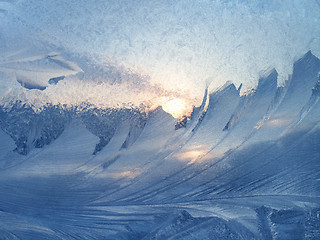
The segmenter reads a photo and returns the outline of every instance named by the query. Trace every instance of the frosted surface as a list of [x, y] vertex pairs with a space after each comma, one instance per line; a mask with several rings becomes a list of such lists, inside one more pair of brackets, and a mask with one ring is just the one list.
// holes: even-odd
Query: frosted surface
[[[41, 51], [47, 54], [51, 51], [59, 51], [78, 56], [75, 60], [82, 66], [87, 65], [85, 59], [80, 60], [79, 56], [92, 59], [106, 70], [107, 75], [99, 76], [108, 81], [114, 77], [115, 72], [132, 71], [140, 76], [147, 76], [150, 84], [159, 86], [165, 90], [181, 90], [186, 99], [199, 103], [207, 81], [211, 82], [212, 89], [222, 85], [229, 79], [237, 85], [244, 83], [243, 91], [256, 86], [260, 72], [275, 67], [278, 72], [281, 85], [292, 71], [292, 63], [310, 49], [318, 57], [320, 53], [320, 9], [318, 0], [302, 1], [218, 1], [162, 1], [97, 1], [93, 4], [89, 1], [32, 1], [1, 1], [1, 58], [4, 52], [12, 53], [33, 46], [33, 52]], [[1, 84], [13, 87], [6, 77], [1, 77]], [[78, 86], [77, 81], [72, 87]], [[159, 105], [157, 98], [154, 102]], [[117, 68], [112, 70], [110, 66]]]
[[[212, 93], [206, 92], [202, 105], [194, 109], [191, 117], [186, 120], [184, 125], [177, 125], [177, 120], [160, 108], [149, 111], [147, 115], [137, 110], [104, 110], [84, 107], [77, 111], [49, 106], [36, 112], [26, 105], [12, 104], [1, 108], [1, 127], [0, 138], [3, 143], [0, 149], [0, 236], [4, 239], [24, 238], [65, 239], [76, 238], [85, 239], [210, 239], [214, 238], [222, 239], [318, 239], [320, 235], [319, 228], [319, 177], [320, 101], [319, 80], [320, 60], [309, 52], [294, 64], [292, 78], [286, 87], [277, 87], [277, 72], [273, 70], [259, 80], [258, 88], [250, 94], [241, 96], [238, 89], [231, 83]], [[28, 151], [22, 151], [26, 145]]]
[[193, 239], [320, 239], [320, 59], [320, 6], [318, 0], [250, 1], [208, 0], [147, 1], [21, 0], [0, 0], [0, 239]]

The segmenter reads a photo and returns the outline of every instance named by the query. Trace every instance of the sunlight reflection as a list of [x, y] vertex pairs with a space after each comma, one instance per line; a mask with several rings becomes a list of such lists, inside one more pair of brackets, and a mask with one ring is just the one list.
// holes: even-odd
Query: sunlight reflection
[[258, 130], [259, 129], [264, 125], [271, 127], [276, 127], [283, 126], [289, 124], [292, 119], [291, 119], [287, 117], [278, 116], [277, 118], [271, 119], [269, 117], [258, 122], [254, 128]]
[[189, 147], [184, 151], [176, 154], [176, 158], [180, 161], [187, 161], [189, 165], [190, 164], [197, 161], [201, 161], [204, 156], [208, 153], [209, 149], [207, 145], [195, 145], [197, 146], [193, 146]]
[[111, 174], [113, 178], [119, 179], [120, 178], [127, 178], [131, 179], [136, 177], [136, 176], [140, 175], [142, 171], [141, 170], [140, 168], [136, 168], [132, 170], [127, 170], [119, 172], [115, 172]]

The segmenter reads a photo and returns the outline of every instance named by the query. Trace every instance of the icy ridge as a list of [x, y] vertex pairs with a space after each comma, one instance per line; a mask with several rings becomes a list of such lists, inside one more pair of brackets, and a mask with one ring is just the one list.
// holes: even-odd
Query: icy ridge
[[[16, 151], [21, 154], [26, 154], [33, 148], [41, 148], [56, 139], [63, 132], [65, 125], [69, 123], [71, 118], [79, 118], [92, 133], [99, 137], [100, 141], [97, 145], [94, 154], [102, 150], [109, 142], [112, 138], [120, 122], [129, 121], [131, 126], [127, 138], [122, 147], [126, 148], [135, 141], [140, 134], [147, 120], [148, 113], [144, 105], [136, 107], [134, 105], [126, 104], [117, 108], [102, 108], [85, 102], [79, 105], [69, 106], [48, 104], [39, 108], [33, 106], [22, 101], [17, 101], [13, 97], [8, 99], [1, 106], [1, 128], [15, 140], [17, 146]], [[289, 109], [295, 100], [294, 94], [298, 98], [308, 98], [304, 92], [310, 90], [313, 86], [313, 95], [317, 94], [317, 77], [315, 81], [315, 76], [320, 70], [320, 60], [309, 52], [294, 64], [294, 72], [286, 87], [277, 87], [277, 72], [274, 68], [267, 74], [259, 79], [259, 83], [256, 90], [250, 94], [239, 97], [239, 90], [232, 83], [228, 82], [221, 88], [213, 93], [209, 94], [207, 88], [201, 106], [197, 108], [195, 106], [190, 117], [186, 117], [179, 121], [175, 126], [176, 130], [182, 127], [188, 127], [192, 125], [192, 133], [194, 134], [201, 125], [204, 119], [214, 119], [219, 116], [211, 116], [212, 111], [216, 112], [222, 99], [233, 99], [231, 104], [237, 104], [235, 99], [240, 100], [237, 106], [229, 119], [220, 130], [230, 130], [240, 122], [247, 118], [247, 123], [251, 122], [255, 128], [259, 128], [265, 124], [277, 110], [285, 108], [287, 102], [289, 102]], [[255, 116], [250, 117], [248, 114], [254, 110]], [[302, 108], [304, 100], [299, 102]], [[19, 127], [13, 127], [12, 122]], [[300, 75], [306, 73], [306, 77]]]
[[133, 125], [137, 128], [143, 128], [147, 117], [145, 111], [141, 108], [125, 108], [113, 109], [115, 108], [105, 109], [97, 108], [90, 104], [84, 104], [80, 106], [75, 106], [71, 108], [65, 108], [65, 106], [48, 104], [40, 109], [35, 109], [19, 101], [0, 106], [0, 126], [15, 142], [16, 146], [15, 150], [20, 154], [25, 155], [29, 153], [33, 148], [41, 148], [58, 138], [72, 119], [79, 119], [86, 127], [90, 132], [99, 137], [100, 141], [95, 148], [94, 153], [95, 154], [102, 150], [103, 147], [107, 145], [119, 125], [124, 121], [129, 120], [131, 125]]

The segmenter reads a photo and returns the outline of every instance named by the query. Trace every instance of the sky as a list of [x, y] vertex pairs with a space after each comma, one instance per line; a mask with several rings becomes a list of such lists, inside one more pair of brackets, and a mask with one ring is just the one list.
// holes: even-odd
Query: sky
[[[237, 86], [243, 83], [243, 91], [256, 87], [259, 78], [267, 69], [276, 68], [279, 74], [279, 84], [283, 84], [292, 70], [293, 63], [310, 49], [316, 56], [320, 57], [320, 0], [270, 0], [266, 1], [232, 0], [116, 0], [112, 1], [98, 0], [94, 1], [74, 0], [18, 0], [8, 1], [0, 0], [0, 93], [2, 97], [8, 94], [21, 95], [34, 101], [68, 102], [75, 104], [79, 101], [88, 100], [99, 103], [121, 104], [124, 100], [135, 104], [146, 101], [153, 105], [161, 104], [176, 98], [184, 99], [186, 105], [199, 104], [206, 86], [210, 83], [210, 89], [216, 89], [229, 80]], [[28, 79], [48, 86], [44, 91], [22, 89], [21, 84], [16, 82], [18, 78]], [[60, 69], [52, 63], [48, 64], [47, 54], [58, 53], [61, 57], [64, 69]], [[47, 85], [47, 79], [63, 74], [67, 76], [64, 80], [55, 85]], [[75, 63], [73, 68], [65, 69], [66, 61]], [[16, 66], [13, 70], [8, 71], [14, 61]], [[77, 101], [67, 96], [77, 96]], [[28, 71], [21, 72], [21, 68]]]

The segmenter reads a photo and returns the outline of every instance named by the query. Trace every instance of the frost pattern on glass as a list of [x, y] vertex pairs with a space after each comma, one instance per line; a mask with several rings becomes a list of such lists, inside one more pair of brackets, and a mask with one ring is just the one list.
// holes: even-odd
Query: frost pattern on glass
[[104, 1], [0, 0], [0, 239], [262, 239], [320, 239], [320, 74], [320, 13], [319, 1], [286, 0], [282, 1], [185, 0], [169, 1]]
[[90, 239], [94, 238], [121, 239], [209, 239], [213, 237], [220, 239], [319, 239], [319, 180], [320, 98], [318, 93], [320, 60], [309, 51], [293, 65], [293, 75], [284, 87], [277, 87], [277, 71], [272, 70], [260, 78], [258, 87], [246, 95], [240, 95], [239, 90], [230, 81], [215, 92], [205, 92], [202, 105], [194, 108], [191, 115], [178, 121], [159, 107], [152, 110], [144, 108], [98, 108], [87, 103], [70, 108], [60, 105], [48, 105], [36, 110], [30, 106], [17, 101], [10, 102], [0, 108], [0, 137], [3, 144], [0, 148], [0, 205], [0, 236], [5, 239], [30, 237], [35, 238], [65, 239], [72, 238]]

